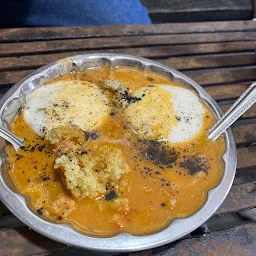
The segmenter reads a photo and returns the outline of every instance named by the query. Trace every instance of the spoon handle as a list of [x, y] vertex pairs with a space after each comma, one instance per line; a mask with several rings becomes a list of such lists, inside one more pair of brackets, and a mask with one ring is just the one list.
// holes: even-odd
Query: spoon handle
[[245, 112], [256, 102], [256, 82], [255, 82], [250, 85], [250, 86], [239, 98], [225, 114], [217, 121], [215, 125], [214, 125], [210, 128], [208, 138], [212, 140], [215, 140], [228, 128]]
[[0, 124], [0, 136], [2, 137], [13, 145], [15, 149], [16, 150], [24, 145], [24, 140], [18, 137], [2, 126]]

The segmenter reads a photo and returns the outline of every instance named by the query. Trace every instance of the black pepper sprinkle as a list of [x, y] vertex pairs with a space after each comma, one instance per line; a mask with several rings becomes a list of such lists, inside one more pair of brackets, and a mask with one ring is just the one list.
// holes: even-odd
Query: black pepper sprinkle
[[30, 152], [34, 152], [35, 151], [35, 147], [31, 147]]
[[189, 174], [189, 175], [193, 175], [197, 173], [202, 171], [206, 173], [208, 173], [209, 167], [209, 163], [207, 159], [199, 156], [197, 155], [193, 155], [191, 156], [186, 156], [182, 157], [185, 159], [178, 165], [181, 167], [187, 170]]
[[105, 199], [108, 201], [109, 201], [117, 197], [117, 195], [115, 191], [114, 190], [110, 190], [110, 192], [109, 192], [105, 195]]
[[162, 207], [166, 206], [166, 205], [163, 201], [161, 204]]
[[91, 139], [95, 140], [99, 138], [99, 135], [94, 131], [90, 131], [92, 132], [88, 132], [85, 134], [85, 138], [87, 142], [90, 138]]
[[42, 177], [42, 181], [46, 181], [50, 180], [50, 177]]
[[26, 145], [28, 146], [23, 146], [19, 148], [22, 149], [24, 151], [30, 151], [30, 145]]
[[38, 149], [41, 153], [45, 147], [45, 145], [40, 145], [39, 147], [38, 145]]
[[173, 163], [177, 161], [179, 154], [175, 149], [169, 149], [167, 148], [160, 142], [152, 140], [146, 140], [142, 142], [142, 147], [144, 147], [143, 154], [144, 158], [150, 161], [155, 165], [159, 166], [162, 170], [164, 168], [160, 166], [163, 165], [166, 167], [171, 168]]
[[17, 156], [16, 160], [19, 160], [25, 156], [18, 154], [15, 155]]
[[129, 94], [128, 90], [125, 90], [125, 91], [121, 93], [121, 96], [123, 100], [127, 101], [128, 104], [134, 103], [141, 100], [141, 98], [130, 95]]

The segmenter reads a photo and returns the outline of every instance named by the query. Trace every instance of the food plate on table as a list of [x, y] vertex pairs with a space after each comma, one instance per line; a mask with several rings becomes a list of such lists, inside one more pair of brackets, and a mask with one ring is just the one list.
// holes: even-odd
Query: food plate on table
[[1, 100], [1, 122], [18, 136], [24, 138], [24, 146], [17, 151], [10, 145], [3, 145], [1, 154], [2, 166], [0, 184], [1, 199], [8, 208], [26, 224], [36, 231], [55, 240], [71, 245], [93, 250], [120, 252], [141, 250], [158, 246], [174, 241], [191, 232], [204, 223], [218, 208], [225, 198], [232, 184], [236, 168], [236, 150], [232, 133], [229, 128], [221, 137], [214, 141], [208, 139], [208, 132], [222, 113], [216, 102], [196, 83], [181, 73], [157, 62], [137, 57], [118, 54], [93, 54], [76, 56], [64, 59], [40, 68], [11, 88]]

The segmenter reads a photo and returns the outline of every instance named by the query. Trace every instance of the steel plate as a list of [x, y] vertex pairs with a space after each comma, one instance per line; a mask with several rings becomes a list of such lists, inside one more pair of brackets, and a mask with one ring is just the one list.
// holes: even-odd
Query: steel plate
[[[100, 238], [87, 235], [75, 230], [70, 224], [57, 224], [51, 221], [44, 219], [35, 213], [29, 208], [25, 197], [18, 193], [8, 174], [5, 154], [3, 144], [1, 148], [0, 197], [2, 201], [14, 215], [15, 215], [23, 222], [37, 232], [57, 241], [70, 245], [92, 250], [115, 252], [121, 252], [136, 251], [160, 246], [174, 241], [188, 234], [200, 226], [211, 217], [221, 204], [227, 195], [231, 187], [235, 175], [237, 158], [235, 143], [230, 129], [225, 132], [226, 151], [223, 157], [225, 168], [223, 177], [220, 183], [214, 188], [209, 191], [207, 200], [203, 207], [190, 217], [180, 219], [176, 219], [165, 229], [153, 234], [147, 235], [136, 236], [126, 233], [121, 233], [115, 236], [106, 238]], [[0, 119], [3, 125], [7, 127], [17, 113], [19, 107], [23, 105], [25, 101], [25, 96], [33, 90], [39, 87], [45, 82], [70, 71], [103, 66], [107, 65], [111, 67], [122, 66], [136, 67], [143, 71], [152, 71], [176, 80], [180, 81], [196, 91], [202, 100], [210, 107], [217, 118], [221, 116], [222, 112], [217, 104], [206, 91], [195, 82], [183, 74], [162, 64], [143, 58], [126, 55], [116, 54], [92, 54], [88, 55], [81, 55], [68, 58], [58, 61], [38, 69], [11, 88], [0, 101]]]

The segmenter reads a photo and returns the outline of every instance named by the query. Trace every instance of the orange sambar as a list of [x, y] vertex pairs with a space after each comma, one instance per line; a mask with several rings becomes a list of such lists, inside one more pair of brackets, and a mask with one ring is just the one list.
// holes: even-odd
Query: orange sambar
[[[205, 202], [207, 198], [207, 192], [218, 184], [223, 174], [223, 164], [221, 158], [225, 150], [225, 145], [223, 137], [215, 141], [207, 141], [207, 131], [216, 121], [210, 110], [205, 106], [205, 112], [203, 129], [200, 135], [190, 141], [180, 145], [172, 145], [172, 149], [179, 155], [177, 162], [172, 165], [164, 166], [159, 163], [149, 161], [140, 154], [139, 144], [136, 144], [136, 137], [123, 122], [120, 115], [109, 115], [107, 122], [97, 128], [100, 132], [101, 136], [98, 141], [90, 141], [90, 143], [106, 143], [111, 151], [111, 144], [106, 141], [105, 135], [123, 141], [118, 146], [121, 150], [132, 171], [124, 176], [127, 183], [122, 192], [122, 197], [128, 199], [130, 207], [123, 212], [111, 207], [111, 200], [106, 200], [104, 195], [95, 199], [86, 198], [79, 200], [72, 197], [64, 187], [58, 173], [54, 168], [54, 157], [50, 143], [37, 135], [25, 121], [22, 113], [16, 117], [12, 124], [11, 129], [16, 135], [25, 139], [25, 149], [20, 149], [17, 153], [10, 144], [7, 149], [10, 165], [10, 174], [20, 193], [30, 198], [31, 208], [37, 213], [58, 222], [71, 224], [80, 231], [98, 236], [110, 236], [123, 231], [133, 234], [145, 234], [158, 231], [166, 227], [173, 219], [186, 217], [196, 212]], [[136, 69], [123, 67], [113, 69], [103, 67], [68, 74], [57, 80], [74, 80], [78, 79], [100, 84], [107, 80], [117, 80], [132, 92], [148, 84], [162, 84], [186, 87], [183, 85], [151, 72], [142, 72]], [[187, 168], [193, 161], [197, 163], [203, 159], [203, 165], [207, 160], [207, 165], [199, 170]], [[192, 162], [187, 161], [183, 159], [191, 159]]]

